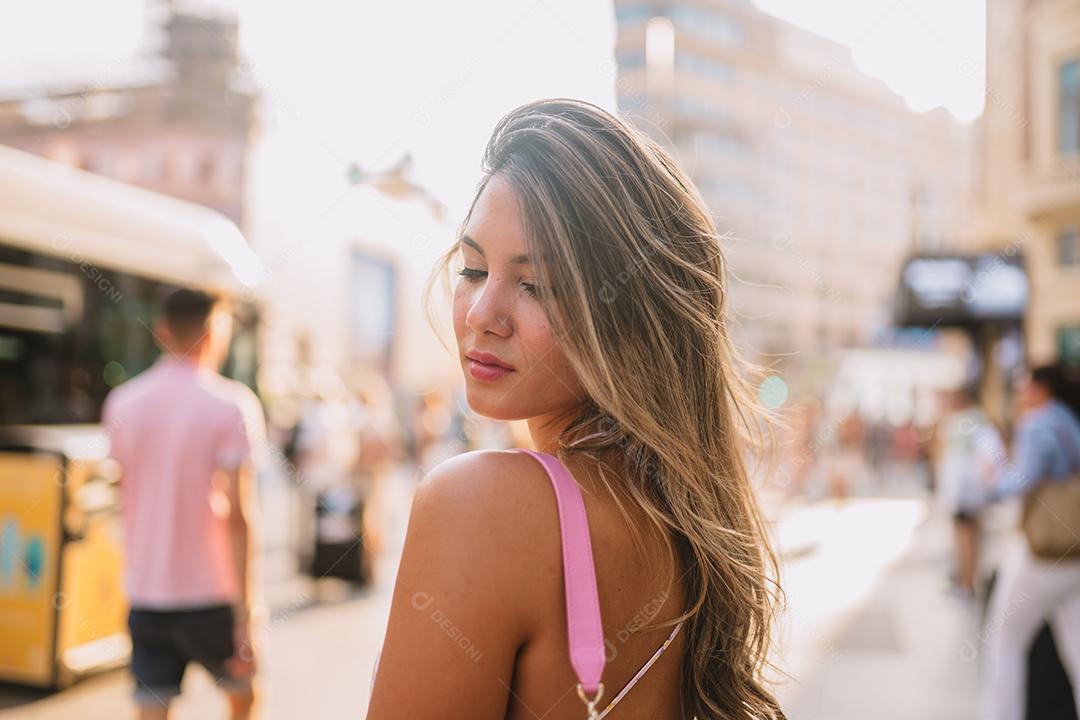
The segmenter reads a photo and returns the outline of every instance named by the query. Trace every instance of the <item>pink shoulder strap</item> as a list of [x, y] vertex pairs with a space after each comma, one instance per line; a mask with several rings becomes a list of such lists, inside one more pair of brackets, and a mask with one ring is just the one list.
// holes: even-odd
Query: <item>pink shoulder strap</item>
[[572, 665], [584, 690], [592, 695], [602, 688], [600, 681], [606, 661], [603, 631], [591, 544], [586, 512], [580, 489], [572, 476], [559, 459], [553, 455], [523, 448], [514, 448], [531, 455], [541, 463], [551, 480], [555, 493], [560, 525], [569, 645]]

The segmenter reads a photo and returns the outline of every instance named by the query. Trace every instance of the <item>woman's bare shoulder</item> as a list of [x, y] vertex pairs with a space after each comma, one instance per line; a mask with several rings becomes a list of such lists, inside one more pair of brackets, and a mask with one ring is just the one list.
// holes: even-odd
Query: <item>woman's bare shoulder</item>
[[[460, 717], [479, 708], [474, 716], [501, 717], [507, 704], [507, 689], [512, 685], [518, 656], [550, 622], [542, 613], [560, 601], [560, 587], [551, 571], [561, 567], [553, 499], [543, 497], [543, 469], [523, 452], [484, 451], [467, 453], [444, 461], [428, 472], [416, 491], [395, 583], [387, 629], [371, 702], [375, 717]], [[551, 512], [536, 512], [536, 504], [552, 503]]]
[[438, 497], [440, 501], [466, 505], [479, 514], [513, 513], [523, 508], [530, 509], [532, 502], [551, 496], [550, 485], [545, 472], [538, 462], [525, 453], [511, 450], [476, 450], [459, 454], [442, 461], [428, 472], [419, 484], [418, 493]]
[[429, 471], [419, 485], [414, 499], [410, 524], [431, 543], [448, 543], [456, 546], [456, 551], [440, 554], [444, 560], [459, 565], [453, 569], [482, 581], [487, 589], [518, 609], [520, 623], [533, 630], [540, 621], [553, 589], [557, 594], [559, 586], [555, 581], [561, 571], [561, 549], [554, 493], [542, 465], [525, 453], [502, 450], [478, 450], [460, 454], [443, 461]]

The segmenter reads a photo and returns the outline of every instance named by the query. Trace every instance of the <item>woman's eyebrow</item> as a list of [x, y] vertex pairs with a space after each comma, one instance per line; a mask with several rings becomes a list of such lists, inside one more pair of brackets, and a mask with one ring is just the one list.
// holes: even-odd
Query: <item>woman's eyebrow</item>
[[[461, 243], [468, 245], [484, 256], [484, 252], [477, 242], [467, 235], [462, 235]], [[523, 254], [511, 258], [510, 263], [513, 264], [527, 264], [532, 263], [527, 254]]]

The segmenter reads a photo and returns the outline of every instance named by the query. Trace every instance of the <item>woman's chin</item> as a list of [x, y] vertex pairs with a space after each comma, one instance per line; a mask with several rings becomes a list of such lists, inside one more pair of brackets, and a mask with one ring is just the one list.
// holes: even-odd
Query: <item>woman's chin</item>
[[466, 388], [466, 400], [471, 410], [477, 414], [489, 419], [499, 421], [510, 421], [520, 419], [525, 416], [516, 411], [510, 398], [508, 398], [506, 392], [496, 387], [486, 387], [474, 385], [470, 382]]

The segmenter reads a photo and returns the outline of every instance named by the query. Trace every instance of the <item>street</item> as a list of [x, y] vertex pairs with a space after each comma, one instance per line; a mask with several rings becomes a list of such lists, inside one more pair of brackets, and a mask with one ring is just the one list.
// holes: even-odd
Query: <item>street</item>
[[[957, 720], [973, 717], [977, 676], [976, 645], [978, 606], [946, 593], [950, 527], [932, 510], [913, 479], [909, 488], [890, 497], [859, 497], [843, 501], [789, 502], [774, 510], [776, 543], [784, 559], [783, 581], [789, 604], [777, 631], [783, 649], [776, 662], [795, 679], [781, 684], [779, 694], [790, 717], [800, 720], [876, 717]], [[279, 574], [269, 586], [273, 616], [262, 632], [264, 717], [271, 720], [310, 716], [331, 719], [361, 717], [365, 711], [374, 661], [383, 637], [396, 565], [403, 541], [413, 478], [404, 470], [387, 483], [382, 512], [387, 516], [388, 542], [378, 563], [376, 587], [358, 593], [332, 579], [321, 580], [317, 587], [306, 580]], [[134, 717], [127, 699], [129, 680], [124, 670], [93, 677], [51, 697], [7, 686], [0, 691], [0, 718], [7, 720], [113, 719]], [[205, 671], [192, 665], [185, 680], [184, 695], [174, 706], [177, 720], [225, 717], [225, 705]]]

